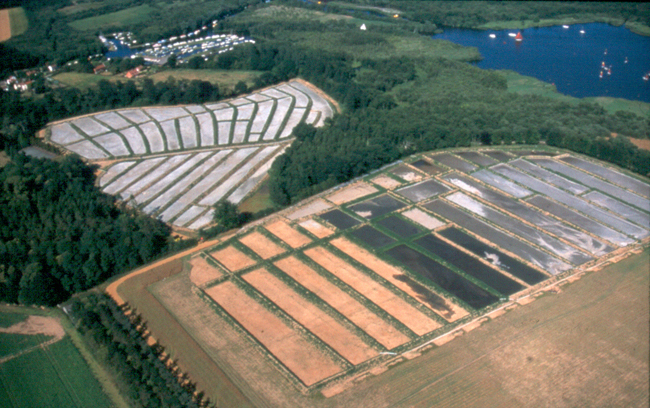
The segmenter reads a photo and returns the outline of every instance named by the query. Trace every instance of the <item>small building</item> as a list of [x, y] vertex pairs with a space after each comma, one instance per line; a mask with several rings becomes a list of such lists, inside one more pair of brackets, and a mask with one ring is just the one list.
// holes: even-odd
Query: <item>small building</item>
[[13, 86], [15, 91], [16, 90], [21, 92], [25, 92], [31, 89], [33, 81], [29, 80], [24, 82], [16, 83]]
[[106, 69], [106, 68], [105, 64], [102, 63], [93, 68], [93, 70], [94, 74], [98, 74], [105, 71]]
[[126, 78], [130, 79], [135, 77], [141, 73], [144, 67], [144, 66], [141, 65], [137, 67], [128, 71], [127, 72], [125, 75]]

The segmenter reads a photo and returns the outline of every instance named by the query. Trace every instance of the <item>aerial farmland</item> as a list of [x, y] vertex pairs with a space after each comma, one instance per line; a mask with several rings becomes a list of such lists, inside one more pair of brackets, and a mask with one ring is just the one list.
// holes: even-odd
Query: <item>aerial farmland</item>
[[46, 140], [64, 150], [77, 154], [88, 161], [99, 164], [102, 170], [98, 183], [104, 192], [116, 196], [130, 205], [175, 226], [196, 231], [212, 222], [212, 206], [223, 198], [237, 205], [257, 187], [266, 175], [272, 163], [292, 141], [290, 137], [293, 128], [301, 122], [321, 127], [325, 120], [333, 115], [333, 109], [324, 94], [306, 82], [295, 80], [230, 100], [198, 105], [125, 109], [99, 113], [49, 124]]
[[[182, 256], [182, 266], [162, 273], [165, 264], [132, 280], [127, 276], [107, 289], [118, 302], [129, 302], [146, 316], [167, 316], [159, 322], [150, 318], [152, 335], [168, 349], [203, 387], [224, 399], [224, 387], [236, 390], [250, 406], [364, 406], [367, 400], [354, 392], [364, 384], [399, 375], [384, 374], [428, 363], [437, 371], [433, 350], [451, 348], [456, 338], [496, 319], [549, 293], [556, 293], [560, 287], [642, 250], [650, 240], [650, 184], [607, 165], [569, 153], [547, 150], [454, 150], [416, 155], [309, 199]], [[420, 389], [426, 378], [412, 378], [407, 385], [386, 385], [373, 397], [378, 406], [413, 406], [402, 392], [413, 385], [426, 403], [439, 391]], [[194, 362], [198, 351], [215, 365], [221, 382], [205, 376], [205, 367]], [[189, 335], [180, 343], [165, 333], [170, 324]], [[633, 376], [644, 372], [629, 367]]]

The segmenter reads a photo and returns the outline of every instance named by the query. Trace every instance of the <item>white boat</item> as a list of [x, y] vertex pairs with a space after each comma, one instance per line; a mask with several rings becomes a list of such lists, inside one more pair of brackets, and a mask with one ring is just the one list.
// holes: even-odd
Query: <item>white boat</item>
[[580, 32], [579, 30], [580, 34], [585, 34], [585, 30], [580, 30]]
[[496, 38], [496, 34], [489, 34], [489, 37], [492, 38]]
[[568, 29], [569, 27], [569, 25], [563, 25], [564, 30], [565, 29]]
[[517, 34], [515, 33], [508, 33], [508, 36], [512, 37], [516, 37]]

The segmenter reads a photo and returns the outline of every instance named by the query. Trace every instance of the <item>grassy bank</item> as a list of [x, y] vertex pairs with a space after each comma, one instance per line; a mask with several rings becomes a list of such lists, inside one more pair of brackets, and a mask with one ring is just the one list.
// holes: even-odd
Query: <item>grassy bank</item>
[[505, 70], [499, 72], [506, 77], [508, 86], [508, 92], [526, 95], [537, 95], [573, 104], [577, 104], [583, 101], [593, 102], [599, 104], [609, 113], [614, 113], [618, 111], [623, 111], [630, 112], [645, 117], [650, 117], [650, 103], [628, 100], [619, 98], [603, 97], [576, 98], [559, 93], [554, 85], [537, 79], [533, 77], [523, 76], [513, 71]]
[[523, 20], [503, 21], [493, 21], [477, 26], [476, 29], [483, 30], [525, 29], [535, 27], [543, 27], [563, 25], [583, 24], [594, 23], [603, 23], [610, 24], [614, 26], [620, 26], [624, 24], [624, 20], [615, 18], [594, 17], [586, 16], [583, 18], [575, 18], [571, 17], [548, 19], [541, 19], [531, 20], [527, 19]]

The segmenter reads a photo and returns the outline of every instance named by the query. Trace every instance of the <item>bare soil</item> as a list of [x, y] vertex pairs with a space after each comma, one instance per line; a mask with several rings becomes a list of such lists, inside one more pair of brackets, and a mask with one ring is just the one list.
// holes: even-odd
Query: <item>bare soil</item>
[[290, 256], [274, 263], [275, 265], [303, 286], [319, 297], [388, 349], [392, 349], [409, 341], [408, 337], [370, 311], [356, 300], [303, 263], [294, 257]]
[[13, 354], [0, 358], [0, 364], [13, 359], [19, 356], [29, 352], [37, 348], [43, 348], [59, 341], [65, 336], [65, 332], [58, 319], [51, 317], [34, 315], [30, 315], [27, 319], [23, 321], [6, 328], [0, 326], [0, 333], [7, 333], [29, 335], [44, 335], [52, 338], [36, 346], [25, 349]]
[[346, 203], [373, 193], [377, 191], [377, 189], [363, 182], [359, 182], [352, 185], [348, 186], [329, 195], [325, 198], [331, 202], [338, 205]]
[[406, 293], [438, 314], [446, 320], [452, 322], [469, 315], [467, 311], [451, 302], [449, 300], [437, 295], [437, 302], [432, 302], [429, 298], [432, 294], [428, 296], [424, 293], [417, 291], [403, 279], [397, 279], [405, 274], [404, 272], [380, 259], [346, 239], [341, 237], [332, 240], [331, 244], [337, 248], [373, 271]]
[[298, 294], [276, 277], [264, 269], [260, 269], [243, 276], [245, 280], [282, 309], [294, 319], [331, 347], [352, 364], [356, 365], [376, 356], [378, 352], [366, 344], [356, 335], [322, 310]]
[[332, 204], [327, 202], [322, 199], [317, 199], [300, 207], [286, 216], [292, 220], [296, 220], [325, 210], [332, 207]]
[[5, 41], [11, 38], [11, 27], [10, 20], [9, 9], [0, 10], [0, 42]]
[[268, 259], [285, 252], [285, 249], [276, 244], [264, 235], [256, 231], [239, 238], [239, 241], [248, 247], [264, 259]]
[[190, 271], [190, 279], [195, 286], [199, 286], [223, 276], [223, 273], [217, 268], [211, 265], [201, 256], [197, 256], [190, 261], [192, 268]]
[[210, 253], [210, 255], [216, 259], [223, 265], [231, 271], [234, 272], [245, 268], [254, 265], [256, 262], [252, 259], [237, 249], [231, 246], [229, 246], [221, 250]]
[[371, 178], [371, 182], [384, 188], [390, 190], [394, 189], [402, 185], [402, 183], [392, 178], [385, 175], [381, 175], [372, 179]]
[[309, 219], [298, 224], [314, 235], [319, 238], [324, 238], [330, 235], [335, 231], [327, 227], [312, 219]]
[[442, 326], [428, 317], [392, 292], [360, 271], [334, 255], [322, 247], [316, 247], [305, 251], [306, 255], [371, 301], [396, 318], [415, 333], [420, 336], [430, 332]]
[[298, 248], [305, 245], [311, 243], [311, 239], [297, 231], [289, 225], [282, 219], [278, 219], [278, 220], [272, 223], [268, 224], [264, 226], [267, 230], [279, 238], [284, 242], [293, 248]]
[[306, 385], [309, 386], [341, 371], [340, 367], [327, 355], [287, 325], [278, 317], [251, 298], [242, 290], [229, 280], [206, 290], [207, 294], [214, 300], [280, 361], [284, 365]]
[[646, 139], [630, 138], [630, 141], [640, 149], [646, 150], [650, 150], [650, 139]]

